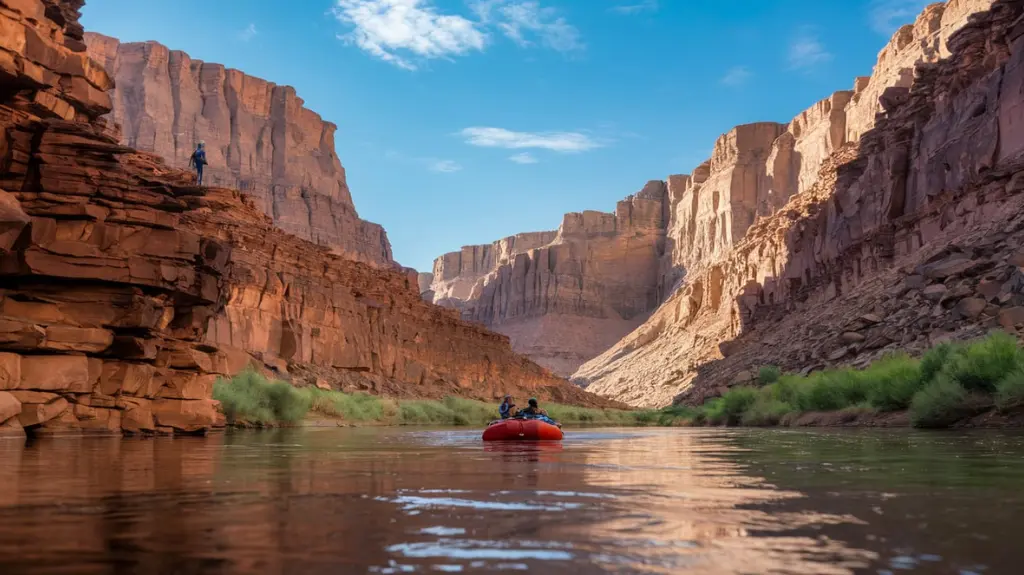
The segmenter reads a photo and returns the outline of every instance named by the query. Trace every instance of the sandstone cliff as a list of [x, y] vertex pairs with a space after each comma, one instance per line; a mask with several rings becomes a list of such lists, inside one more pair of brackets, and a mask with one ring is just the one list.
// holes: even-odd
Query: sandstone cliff
[[[753, 201], [760, 218], [730, 245], [699, 261], [674, 254], [674, 260], [692, 264], [678, 289], [642, 327], [578, 371], [576, 379], [590, 384], [590, 390], [636, 404], [666, 404], [682, 392], [681, 398], [696, 403], [731, 383], [748, 381], [759, 365], [774, 364], [805, 371], [837, 363], [861, 364], [892, 350], [916, 351], [944, 339], [972, 337], [987, 327], [1020, 328], [1022, 291], [1016, 268], [1021, 237], [1021, 155], [1024, 151], [1021, 74], [1024, 51], [1020, 1], [953, 0], [928, 7], [913, 25], [902, 28], [882, 53], [871, 80], [859, 79], [853, 93], [839, 93], [793, 121], [775, 143], [760, 175], [761, 186], [739, 195]], [[688, 242], [690, 210], [685, 192], [670, 216], [669, 242]], [[744, 218], [752, 207], [746, 203], [737, 212]], [[711, 180], [702, 173], [691, 180]]]
[[619, 202], [615, 213], [587, 212], [566, 214], [558, 231], [520, 234], [483, 246], [468, 246], [437, 259], [423, 295], [432, 301], [459, 310], [463, 318], [482, 323], [510, 337], [514, 349], [561, 375], [569, 375], [585, 361], [599, 354], [638, 326], [658, 304], [668, 194], [665, 182], [650, 182], [642, 191]]
[[0, 78], [9, 89], [0, 94], [0, 363], [0, 429], [2, 433], [121, 432], [195, 432], [224, 424], [216, 401], [210, 399], [213, 380], [257, 362], [296, 381], [324, 378], [335, 387], [431, 397], [449, 393], [490, 399], [507, 390], [575, 403], [594, 403], [595, 399], [511, 351], [508, 339], [457, 319], [453, 313], [420, 300], [414, 274], [356, 262], [276, 228], [250, 198], [235, 190], [193, 187], [187, 174], [166, 166], [158, 157], [118, 144], [120, 134], [100, 118], [110, 112], [111, 77], [86, 55], [77, 19], [82, 0], [0, 0]]
[[209, 164], [204, 175], [204, 184], [242, 190], [283, 230], [331, 248], [349, 258], [384, 266], [392, 264], [390, 245], [382, 226], [361, 220], [353, 204], [344, 171], [335, 150], [335, 126], [306, 108], [292, 87], [278, 85], [217, 64], [205, 63], [154, 42], [126, 43], [99, 34], [87, 33], [85, 38], [91, 58], [104, 65], [115, 81], [112, 120], [121, 126], [124, 143], [132, 148], [157, 154], [174, 167], [185, 168], [197, 142], [205, 141]]

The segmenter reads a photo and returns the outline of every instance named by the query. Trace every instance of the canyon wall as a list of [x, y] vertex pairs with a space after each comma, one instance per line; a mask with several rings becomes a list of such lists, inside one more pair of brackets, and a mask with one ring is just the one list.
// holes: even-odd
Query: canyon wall
[[115, 81], [111, 119], [121, 126], [124, 145], [161, 156], [172, 166], [185, 169], [198, 141], [205, 141], [209, 163], [204, 173], [204, 184], [242, 190], [253, 198], [262, 211], [271, 216], [278, 227], [295, 235], [329, 247], [347, 257], [380, 266], [392, 265], [391, 247], [382, 226], [361, 220], [354, 207], [342, 165], [336, 153], [334, 135], [337, 127], [306, 108], [292, 87], [278, 85], [217, 64], [203, 62], [154, 42], [126, 43], [96, 33], [84, 34], [90, 57], [104, 65]]
[[409, 396], [438, 397], [449, 393], [492, 400], [506, 391], [572, 403], [608, 405], [512, 352], [508, 338], [459, 320], [454, 313], [421, 300], [414, 274], [354, 261], [275, 227], [252, 198], [236, 190], [193, 186], [190, 175], [167, 165], [158, 156], [121, 145], [118, 131], [101, 118], [110, 112], [111, 77], [87, 55], [77, 20], [82, 0], [0, 0], [0, 76], [6, 89], [0, 95], [0, 433], [191, 433], [223, 425], [225, 420], [211, 394], [214, 380], [252, 365], [305, 384]]
[[[645, 324], [574, 375], [592, 391], [639, 405], [663, 405], [678, 399], [697, 403], [732, 384], [749, 382], [759, 366], [773, 364], [799, 371], [839, 364], [862, 365], [886, 352], [920, 350], [939, 341], [973, 337], [990, 327], [1020, 328], [1024, 286], [1017, 280], [1021, 231], [1021, 155], [1024, 150], [1024, 93], [1020, 79], [1024, 55], [1022, 5], [1018, 1], [954, 0], [927, 7], [914, 24], [902, 28], [882, 52], [871, 80], [858, 79], [854, 93], [839, 93], [797, 118], [775, 142], [761, 172], [761, 185], [740, 196], [756, 199], [758, 217], [735, 244], [698, 261], [674, 255], [682, 264], [694, 263], [674, 293]], [[688, 242], [690, 201], [700, 204], [703, 188], [691, 199], [683, 192], [670, 217], [668, 242]], [[690, 181], [711, 180], [706, 166]]]
[[586, 360], [592, 358], [638, 326], [658, 305], [668, 192], [665, 182], [649, 182], [642, 191], [619, 202], [614, 214], [593, 211], [566, 214], [558, 231], [520, 234], [484, 246], [468, 246], [436, 259], [432, 274], [426, 275], [422, 292], [430, 301], [457, 309], [464, 319], [482, 323], [510, 337], [514, 349], [561, 375], [570, 375]]

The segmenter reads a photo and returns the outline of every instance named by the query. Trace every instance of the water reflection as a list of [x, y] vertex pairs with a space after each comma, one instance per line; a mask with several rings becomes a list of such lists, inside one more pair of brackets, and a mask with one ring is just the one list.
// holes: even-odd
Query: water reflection
[[1024, 449], [1018, 437], [997, 435], [965, 436], [793, 433], [766, 431], [659, 430], [569, 433], [563, 443], [481, 444], [477, 433], [383, 429], [319, 429], [237, 433], [200, 438], [136, 440], [100, 439], [53, 439], [30, 444], [0, 441], [0, 573], [396, 573], [528, 571], [538, 573], [844, 573], [895, 570], [931, 573], [1012, 572], [1022, 558], [1012, 533], [1023, 507], [1019, 490]]

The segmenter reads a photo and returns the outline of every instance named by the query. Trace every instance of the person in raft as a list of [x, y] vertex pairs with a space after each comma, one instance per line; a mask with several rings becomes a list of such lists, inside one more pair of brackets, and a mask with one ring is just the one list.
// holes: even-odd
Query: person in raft
[[503, 401], [499, 407], [499, 412], [501, 419], [507, 419], [511, 417], [515, 414], [515, 406], [513, 399], [511, 395], [505, 395]]
[[191, 156], [189, 162], [189, 166], [195, 168], [197, 175], [197, 185], [202, 186], [203, 178], [203, 167], [207, 164], [206, 153], [204, 147], [204, 142], [200, 141], [198, 144], [196, 149]]
[[538, 403], [536, 398], [530, 398], [528, 402], [528, 407], [525, 409], [520, 411], [518, 415], [523, 415], [529, 417], [535, 417], [540, 416], [549, 417], [546, 411], [539, 408]]

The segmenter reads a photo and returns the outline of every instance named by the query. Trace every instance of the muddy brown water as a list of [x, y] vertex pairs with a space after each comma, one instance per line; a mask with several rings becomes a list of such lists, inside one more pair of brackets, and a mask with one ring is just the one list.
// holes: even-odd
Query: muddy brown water
[[95, 438], [0, 441], [0, 573], [175, 574], [521, 573], [911, 573], [981, 575], [1024, 572], [1024, 435], [1000, 432], [922, 433], [906, 431], [659, 430], [629, 429], [570, 430], [561, 444], [482, 444], [478, 431], [379, 429], [311, 429], [235, 432], [202, 438], [110, 439]]

